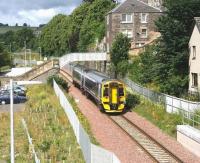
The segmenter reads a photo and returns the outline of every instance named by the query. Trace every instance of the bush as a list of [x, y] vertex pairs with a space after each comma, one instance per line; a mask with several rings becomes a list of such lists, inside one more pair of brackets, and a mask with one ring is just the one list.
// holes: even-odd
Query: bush
[[140, 99], [139, 96], [132, 94], [128, 94], [126, 100], [126, 105], [127, 109], [130, 109], [134, 107], [140, 103]]
[[47, 83], [53, 87], [53, 78], [55, 80], [58, 85], [62, 86], [62, 88], [66, 90], [68, 92], [69, 89], [68, 84], [66, 81], [57, 75], [53, 75], [49, 77], [48, 76]]

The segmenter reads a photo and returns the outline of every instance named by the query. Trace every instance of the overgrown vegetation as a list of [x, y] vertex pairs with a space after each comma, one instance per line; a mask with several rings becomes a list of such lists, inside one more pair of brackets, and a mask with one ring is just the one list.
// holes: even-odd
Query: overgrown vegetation
[[[42, 85], [38, 86], [33, 86], [29, 87], [27, 95], [29, 99], [26, 105], [26, 108], [24, 112], [15, 114], [15, 143], [16, 157], [15, 161], [18, 163], [25, 162], [34, 162], [31, 152], [31, 148], [28, 143], [27, 135], [26, 135], [21, 123], [21, 118], [24, 117], [27, 123], [28, 129], [32, 138], [35, 149], [38, 155], [42, 162], [84, 162], [83, 156], [79, 146], [77, 143], [73, 130], [65, 114], [63, 108], [59, 104], [59, 102], [54, 94], [53, 90], [50, 86], [46, 85]], [[0, 152], [0, 160], [5, 160], [9, 162], [10, 144], [9, 122], [9, 114], [0, 114]]]
[[57, 75], [53, 75], [49, 77], [48, 76], [47, 82], [52, 88], [53, 86], [53, 80], [55, 80], [57, 84], [61, 86], [67, 93], [69, 88], [69, 87], [67, 82], [62, 78]]
[[71, 126], [64, 112], [63, 108], [59, 105], [59, 101], [54, 99], [57, 99], [51, 87], [47, 85], [42, 85], [38, 86], [29, 87], [27, 95], [29, 99], [27, 103], [26, 108], [24, 115], [28, 125], [29, 131], [33, 139], [34, 144], [37, 152], [42, 161], [46, 162], [47, 161], [56, 162], [60, 161], [71, 162], [84, 162], [82, 153], [76, 141], [76, 139]]
[[140, 99], [138, 95], [134, 94], [132, 94], [128, 93], [126, 97], [126, 105], [127, 109], [129, 109], [133, 108], [139, 104], [140, 104]]
[[140, 102], [139, 104], [135, 105], [132, 108], [133, 111], [144, 117], [158, 127], [163, 131], [171, 136], [175, 137], [176, 135], [176, 126], [182, 124], [182, 119], [181, 115], [175, 114], [171, 114], [167, 113], [163, 105], [155, 104], [140, 96], [139, 100]]
[[50, 56], [60, 56], [68, 52], [87, 51], [91, 51], [95, 49], [96, 42], [101, 42], [101, 41], [105, 34], [105, 15], [117, 4], [111, 0], [94, 0], [92, 1], [88, 1], [82, 2], [82, 4], [73, 11], [69, 16], [63, 15], [58, 15], [53, 18], [44, 28], [41, 35], [40, 39], [40, 43], [42, 47], [43, 52]]

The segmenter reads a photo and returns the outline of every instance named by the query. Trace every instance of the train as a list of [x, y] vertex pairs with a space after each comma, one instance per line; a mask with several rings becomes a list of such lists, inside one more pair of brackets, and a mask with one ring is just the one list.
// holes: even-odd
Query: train
[[77, 64], [71, 64], [67, 66], [68, 72], [72, 77], [73, 83], [75, 86], [80, 88], [83, 93], [87, 96], [91, 96], [96, 102], [100, 111], [110, 113], [120, 113], [124, 111], [125, 110], [126, 102], [126, 94], [125, 85], [124, 83], [120, 81], [115, 79], [111, 79], [106, 75], [96, 70], [86, 68], [85, 66]]

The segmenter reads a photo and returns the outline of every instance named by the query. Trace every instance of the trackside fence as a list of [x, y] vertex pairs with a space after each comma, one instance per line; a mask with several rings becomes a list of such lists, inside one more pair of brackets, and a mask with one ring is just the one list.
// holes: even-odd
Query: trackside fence
[[127, 78], [126, 77], [123, 81], [134, 91], [152, 101], [156, 103], [160, 103], [164, 105], [168, 113], [178, 113], [182, 115], [183, 121], [184, 124], [188, 124], [194, 127], [198, 126], [198, 130], [200, 126], [200, 115], [195, 113], [196, 109], [200, 109], [200, 102], [195, 102], [186, 100], [172, 96], [165, 94], [156, 92], [143, 87], [140, 85], [139, 85]]
[[60, 102], [60, 103], [64, 110], [71, 124], [76, 137], [77, 141], [79, 144], [83, 153], [86, 163], [120, 163], [119, 159], [115, 156], [115, 154], [106, 150], [91, 143], [89, 137], [80, 123], [78, 118], [75, 113], [71, 105], [64, 94], [55, 81], [54, 82], [54, 90]]

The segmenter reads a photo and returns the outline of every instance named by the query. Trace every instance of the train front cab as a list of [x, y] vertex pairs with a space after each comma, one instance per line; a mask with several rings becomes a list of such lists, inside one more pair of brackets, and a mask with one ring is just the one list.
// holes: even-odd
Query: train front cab
[[118, 81], [107, 81], [102, 84], [101, 99], [102, 104], [105, 112], [123, 112], [123, 111], [125, 108], [125, 85], [122, 83]]

